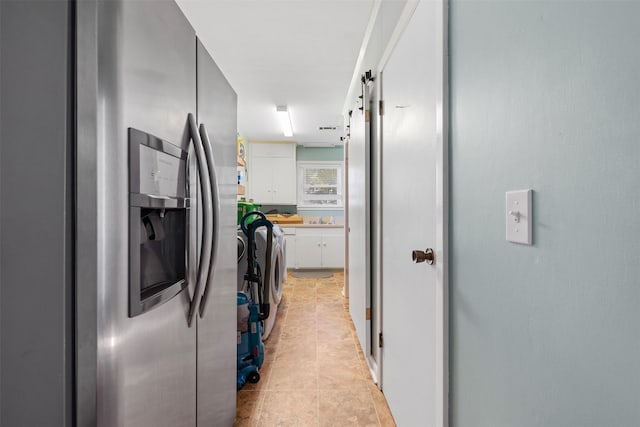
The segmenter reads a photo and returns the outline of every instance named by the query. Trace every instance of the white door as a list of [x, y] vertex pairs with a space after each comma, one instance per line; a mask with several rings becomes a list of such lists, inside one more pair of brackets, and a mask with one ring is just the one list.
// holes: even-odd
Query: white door
[[[285, 254], [286, 268], [289, 269], [296, 267], [295, 263], [296, 261], [295, 257], [297, 252], [296, 245], [296, 238], [295, 234], [289, 234], [285, 228], [285, 248], [286, 252]], [[286, 274], [283, 278], [283, 280], [286, 280]]]
[[[383, 109], [382, 124], [382, 318], [383, 345], [382, 354], [382, 388], [398, 426], [443, 426], [447, 424], [446, 379], [447, 362], [446, 321], [445, 233], [446, 227], [444, 188], [446, 144], [443, 108], [445, 90], [444, 35], [445, 13], [442, 0], [422, 2], [407, 6], [404, 17], [409, 20], [396, 45], [381, 69]], [[412, 250], [435, 250], [435, 262], [432, 266], [425, 262], [416, 265], [412, 260]]]
[[353, 110], [350, 123], [350, 138], [348, 144], [349, 167], [348, 171], [349, 193], [348, 203], [349, 215], [349, 222], [345, 230], [348, 234], [349, 244], [348, 262], [349, 276], [349, 310], [362, 348], [366, 353], [368, 330], [366, 316], [366, 311], [368, 307], [367, 292], [370, 285], [370, 246], [369, 225], [370, 221], [369, 208], [369, 148], [366, 144], [368, 121], [365, 121], [364, 110], [359, 109], [362, 105], [361, 100]]

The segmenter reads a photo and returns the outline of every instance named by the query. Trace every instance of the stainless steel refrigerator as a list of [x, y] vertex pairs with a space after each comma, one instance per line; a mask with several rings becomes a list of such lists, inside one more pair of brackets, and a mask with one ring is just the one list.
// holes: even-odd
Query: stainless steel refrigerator
[[231, 426], [235, 419], [236, 285], [236, 94], [174, 1], [106, 0], [0, 1], [0, 426]]

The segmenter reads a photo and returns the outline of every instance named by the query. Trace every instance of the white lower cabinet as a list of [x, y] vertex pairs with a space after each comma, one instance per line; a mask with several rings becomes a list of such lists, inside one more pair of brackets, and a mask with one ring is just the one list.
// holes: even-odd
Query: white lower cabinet
[[[285, 237], [287, 239], [287, 268], [344, 268], [344, 233], [343, 228], [320, 227], [314, 228], [296, 228], [295, 236], [290, 235]], [[295, 242], [292, 246], [288, 245], [291, 240]]]
[[343, 229], [338, 229], [341, 233], [338, 235], [323, 235], [322, 260], [322, 267], [329, 268], [344, 268], [345, 242]]
[[297, 229], [288, 227], [282, 227], [285, 236], [285, 253], [286, 269], [295, 268], [296, 241], [296, 233]]
[[304, 235], [305, 234], [296, 236], [295, 268], [322, 268], [322, 237], [320, 234]]

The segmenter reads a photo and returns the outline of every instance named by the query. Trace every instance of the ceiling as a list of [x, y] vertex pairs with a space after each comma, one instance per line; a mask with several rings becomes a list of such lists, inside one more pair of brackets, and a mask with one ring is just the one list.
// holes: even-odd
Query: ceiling
[[[295, 141], [301, 144], [338, 144], [343, 133], [341, 111], [347, 94], [373, 5], [374, 0], [176, 0], [195, 29], [199, 37], [238, 94], [238, 128], [241, 136], [249, 140]], [[276, 105], [287, 105], [291, 116], [294, 135], [289, 138], [284, 137], [275, 113]], [[337, 126], [336, 131], [318, 130], [318, 127]]]

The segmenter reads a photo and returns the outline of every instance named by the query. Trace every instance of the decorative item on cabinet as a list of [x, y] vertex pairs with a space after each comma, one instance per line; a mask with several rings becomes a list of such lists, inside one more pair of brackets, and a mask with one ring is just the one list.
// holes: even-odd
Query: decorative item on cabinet
[[246, 152], [245, 139], [243, 138], [238, 134], [237, 145], [237, 160], [238, 166], [246, 166]]
[[245, 139], [238, 134], [237, 145], [237, 194], [240, 196], [244, 196], [246, 193], [246, 188], [245, 184], [247, 172], [246, 153]]

